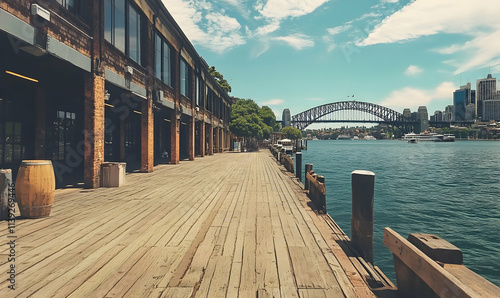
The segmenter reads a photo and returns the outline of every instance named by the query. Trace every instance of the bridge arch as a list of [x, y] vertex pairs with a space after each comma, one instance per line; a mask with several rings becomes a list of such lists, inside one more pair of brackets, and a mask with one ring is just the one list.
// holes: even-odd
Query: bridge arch
[[[375, 116], [381, 119], [379, 122], [395, 123], [396, 122], [406, 122], [402, 114], [389, 108], [376, 104], [358, 101], [341, 101], [318, 106], [292, 116], [291, 119], [292, 125], [297, 128], [302, 130], [322, 117], [337, 111], [349, 110], [356, 111], [361, 111]], [[349, 119], [345, 119], [345, 122], [349, 122]]]

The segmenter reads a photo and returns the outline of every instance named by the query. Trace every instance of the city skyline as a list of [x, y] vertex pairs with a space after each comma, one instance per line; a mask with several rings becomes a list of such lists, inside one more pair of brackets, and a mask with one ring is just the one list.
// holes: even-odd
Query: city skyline
[[292, 115], [321, 104], [352, 99], [380, 104], [401, 112], [407, 107], [417, 111], [418, 106], [425, 105], [431, 113], [453, 103], [453, 92], [470, 81], [474, 87], [476, 79], [483, 78], [490, 72], [496, 78], [500, 72], [500, 49], [491, 41], [500, 38], [500, 21], [496, 12], [500, 11], [500, 2], [491, 0], [481, 2], [481, 8], [470, 1], [411, 1], [383, 0], [375, 2], [351, 1], [306, 0], [299, 3], [285, 0], [247, 1], [224, 0], [199, 2], [179, 0], [163, 0], [165, 5], [193, 44], [200, 55], [224, 75], [233, 88], [232, 96], [254, 99], [258, 104], [270, 106], [280, 120], [283, 109], [289, 108]]

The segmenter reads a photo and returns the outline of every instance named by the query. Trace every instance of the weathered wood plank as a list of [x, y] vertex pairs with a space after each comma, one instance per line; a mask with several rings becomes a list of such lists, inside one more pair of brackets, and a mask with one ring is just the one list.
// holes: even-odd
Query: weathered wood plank
[[465, 285], [450, 273], [444, 269], [431, 259], [398, 234], [389, 228], [385, 228], [384, 233], [384, 243], [393, 253], [397, 257], [412, 270], [428, 285], [439, 295], [444, 296], [452, 295], [456, 297], [477, 297], [481, 296]]

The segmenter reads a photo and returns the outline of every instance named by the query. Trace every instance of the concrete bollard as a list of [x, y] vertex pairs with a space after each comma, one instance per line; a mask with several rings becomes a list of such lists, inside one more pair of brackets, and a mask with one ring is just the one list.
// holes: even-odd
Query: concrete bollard
[[295, 159], [295, 163], [296, 177], [299, 178], [300, 181], [302, 181], [301, 177], [302, 175], [302, 170], [301, 172], [302, 166], [302, 153], [300, 152], [296, 152]]
[[[305, 165], [305, 173], [309, 173], [308, 172], [313, 170], [313, 164], [307, 163]], [[307, 179], [305, 179], [305, 190], [309, 190], [310, 188], [310, 181]]]
[[10, 169], [0, 169], [0, 220], [8, 220], [9, 218], [9, 208], [8, 204], [9, 192], [9, 186], [13, 183], [12, 178], [12, 170]]
[[373, 214], [374, 192], [374, 187], [375, 175], [373, 172], [360, 170], [352, 171], [351, 177], [352, 179], [352, 203], [351, 226], [351, 239], [354, 247], [367, 262], [373, 263]]

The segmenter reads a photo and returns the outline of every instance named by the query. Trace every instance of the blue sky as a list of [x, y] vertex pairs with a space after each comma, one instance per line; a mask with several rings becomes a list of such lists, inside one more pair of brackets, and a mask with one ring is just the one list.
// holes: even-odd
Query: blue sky
[[430, 115], [452, 103], [452, 92], [468, 82], [475, 86], [477, 79], [484, 78], [489, 73], [500, 79], [500, 0], [467, 1], [463, 0], [377, 0], [373, 1], [349, 0], [242, 0], [214, 0], [210, 1], [176, 0], [163, 0], [165, 5], [202, 57], [224, 75], [232, 87], [231, 95], [242, 98], [250, 98], [273, 109], [280, 120], [283, 108], [289, 108], [293, 115], [318, 105], [352, 99], [380, 104], [401, 112], [406, 106], [414, 111], [421, 105], [426, 105]]

